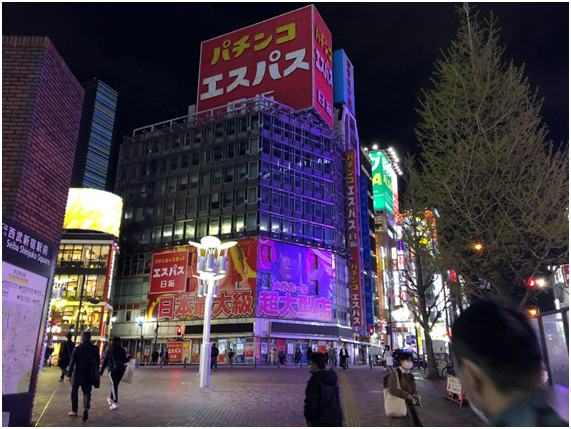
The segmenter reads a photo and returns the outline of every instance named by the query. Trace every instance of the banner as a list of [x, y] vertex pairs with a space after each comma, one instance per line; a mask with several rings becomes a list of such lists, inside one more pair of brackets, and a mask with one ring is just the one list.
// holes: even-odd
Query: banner
[[176, 341], [174, 342], [168, 342], [168, 346], [169, 360], [171, 362], [181, 362], [182, 360], [183, 342], [181, 341]]
[[186, 268], [188, 264], [188, 250], [183, 251], [153, 254], [152, 259], [150, 285], [149, 290], [149, 294], [160, 294], [174, 292], [184, 292], [186, 288], [187, 271]]

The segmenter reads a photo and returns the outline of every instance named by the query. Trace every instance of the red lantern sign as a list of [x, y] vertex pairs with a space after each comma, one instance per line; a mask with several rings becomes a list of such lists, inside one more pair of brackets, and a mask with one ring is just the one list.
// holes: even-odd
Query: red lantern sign
[[95, 315], [92, 313], [87, 316], [87, 320], [89, 324], [93, 324], [95, 320]]

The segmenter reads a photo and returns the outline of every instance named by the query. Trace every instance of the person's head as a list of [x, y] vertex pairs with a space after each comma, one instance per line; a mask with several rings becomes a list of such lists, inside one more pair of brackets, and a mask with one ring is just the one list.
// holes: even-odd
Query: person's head
[[121, 338], [117, 336], [115, 336], [112, 338], [111, 345], [114, 349], [115, 348], [121, 347]]
[[81, 335], [81, 341], [84, 342], [89, 342], [91, 339], [91, 333], [87, 331], [83, 331]]
[[72, 336], [72, 334], [68, 332], [66, 335], [67, 340], [71, 340]]
[[280, 279], [284, 281], [295, 281], [301, 269], [302, 264], [301, 261], [301, 253], [296, 251], [284, 248], [278, 250], [277, 260], [275, 264], [276, 268], [275, 272]]
[[542, 358], [540, 346], [535, 333], [527, 316], [510, 303], [499, 299], [487, 298], [473, 303], [455, 322], [452, 328], [452, 351], [457, 375], [460, 379], [470, 404], [482, 419], [491, 421], [505, 409], [516, 398], [526, 392], [541, 386], [542, 374]]
[[413, 364], [413, 358], [412, 353], [408, 352], [402, 352], [401, 355], [400, 366], [404, 369], [409, 370], [412, 368]]
[[324, 353], [317, 352], [312, 354], [310, 359], [309, 362], [310, 371], [313, 373], [320, 371], [325, 369], [326, 365], [326, 357]]

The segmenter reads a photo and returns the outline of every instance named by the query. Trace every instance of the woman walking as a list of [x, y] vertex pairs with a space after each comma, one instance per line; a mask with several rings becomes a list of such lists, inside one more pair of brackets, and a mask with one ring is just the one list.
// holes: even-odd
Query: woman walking
[[383, 356], [385, 360], [386, 369], [389, 371], [393, 371], [393, 364], [394, 366], [393, 360], [393, 356], [392, 351], [389, 345], [386, 345], [385, 350], [383, 354]]
[[117, 401], [118, 403], [118, 386], [125, 372], [125, 367], [129, 360], [125, 351], [121, 346], [121, 341], [120, 337], [112, 337], [111, 347], [106, 351], [101, 370], [101, 375], [103, 375], [104, 369], [108, 366], [108, 372], [111, 384], [111, 392], [110, 396], [107, 400], [111, 410], [114, 410], [118, 408]]
[[404, 399], [406, 402], [407, 414], [403, 417], [389, 417], [389, 426], [414, 426], [418, 427], [422, 426], [412, 402], [412, 395], [416, 394], [416, 386], [413, 375], [410, 371], [413, 365], [412, 353], [406, 352], [402, 352], [401, 357], [400, 366], [390, 374], [388, 382], [388, 392], [392, 395]]

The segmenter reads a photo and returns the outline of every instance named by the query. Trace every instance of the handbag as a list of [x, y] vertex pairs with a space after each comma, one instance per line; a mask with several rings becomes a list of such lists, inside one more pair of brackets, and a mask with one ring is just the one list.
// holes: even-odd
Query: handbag
[[[389, 394], [388, 387], [383, 390], [385, 413], [388, 417], [405, 417], [407, 414], [407, 408], [405, 399]], [[397, 373], [397, 386], [400, 390], [400, 378]]]
[[133, 379], [135, 364], [136, 360], [134, 359], [130, 359], [126, 366], [126, 368], [122, 381], [126, 383], [131, 384], [133, 383]]
[[97, 357], [98, 356], [94, 356], [91, 363], [90, 384], [95, 388], [99, 388], [100, 386], [100, 378], [99, 363]]

